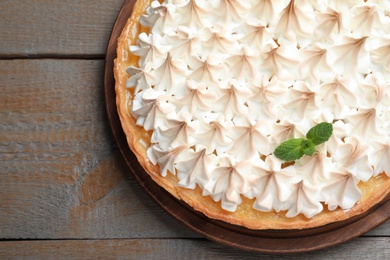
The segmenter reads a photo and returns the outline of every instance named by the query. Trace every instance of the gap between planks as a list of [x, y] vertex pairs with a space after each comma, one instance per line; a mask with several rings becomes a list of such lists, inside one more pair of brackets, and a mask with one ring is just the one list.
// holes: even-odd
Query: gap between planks
[[47, 55], [39, 54], [36, 55], [32, 54], [17, 54], [13, 55], [0, 55], [0, 60], [43, 60], [47, 59], [58, 60], [103, 60], [105, 59], [105, 55], [93, 54], [82, 54], [84, 55], [77, 54], [71, 55], [65, 54], [45, 54]]
[[87, 257], [92, 259], [106, 257], [112, 258], [149, 259], [246, 259], [275, 259], [276, 256], [279, 259], [350, 259], [387, 259], [390, 255], [390, 238], [357, 238], [351, 243], [347, 243], [321, 250], [296, 254], [274, 255], [245, 251], [229, 247], [204, 239], [195, 239], [116, 239], [94, 240], [62, 240], [8, 241], [0, 242], [0, 258], [7, 258], [11, 257], [18, 258], [52, 258], [56, 257], [65, 258], [82, 258]]

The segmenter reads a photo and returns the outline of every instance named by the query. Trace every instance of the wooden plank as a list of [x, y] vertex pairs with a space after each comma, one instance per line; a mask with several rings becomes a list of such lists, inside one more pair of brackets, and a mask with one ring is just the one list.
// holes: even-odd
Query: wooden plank
[[116, 148], [106, 116], [103, 93], [103, 61], [65, 60], [2, 60], [0, 64], [0, 199], [0, 239], [33, 238], [52, 239], [63, 238], [178, 237], [198, 237], [182, 226], [152, 201], [133, 179], [128, 180], [128, 172]]
[[124, 1], [122, 0], [100, 0], [90, 1], [86, 0], [72, 1], [41, 1], [33, 0], [28, 2], [20, 0], [0, 1], [0, 32], [1, 38], [0, 57], [17, 57], [69, 55], [78, 56], [101, 57], [105, 54], [106, 48], [111, 31], [117, 15]]
[[[238, 250], [203, 239], [122, 239], [120, 240], [82, 240], [77, 241], [73, 240], [41, 241], [6, 241], [0, 243], [0, 258], [26, 258], [24, 257], [32, 258], [47, 259], [60, 258], [83, 259], [87, 257], [90, 259], [101, 258], [118, 259], [116, 258], [137, 259], [249, 259], [275, 259], [276, 256]], [[356, 239], [350, 243], [322, 250], [295, 255], [290, 254], [284, 255], [278, 255], [277, 259], [390, 259], [390, 238], [385, 238], [360, 238]]]

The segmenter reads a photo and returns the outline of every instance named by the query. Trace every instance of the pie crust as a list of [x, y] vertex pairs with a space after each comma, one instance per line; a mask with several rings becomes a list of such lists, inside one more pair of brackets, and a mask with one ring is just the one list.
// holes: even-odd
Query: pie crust
[[138, 57], [133, 55], [130, 51], [130, 46], [136, 44], [138, 36], [141, 32], [148, 32], [148, 28], [143, 27], [139, 22], [140, 17], [145, 11], [152, 1], [150, 0], [137, 0], [134, 6], [133, 11], [126, 24], [118, 41], [117, 53], [117, 57], [114, 62], [114, 70], [116, 98], [117, 109], [124, 132], [127, 138], [128, 145], [136, 156], [140, 164], [155, 182], [166, 190], [176, 198], [185, 202], [195, 210], [201, 212], [210, 218], [256, 230], [272, 229], [273, 230], [286, 230], [305, 229], [318, 227], [335, 222], [346, 220], [364, 213], [368, 211], [377, 204], [389, 197], [390, 191], [390, 179], [383, 173], [376, 177], [372, 177], [369, 181], [359, 183], [359, 188], [363, 194], [362, 198], [351, 209], [345, 210], [338, 208], [330, 212], [325, 205], [323, 211], [311, 218], [307, 218], [301, 214], [292, 218], [287, 218], [284, 211], [278, 212], [263, 212], [253, 209], [251, 204], [255, 201], [242, 196], [242, 204], [240, 204], [235, 212], [230, 212], [222, 209], [219, 202], [215, 202], [210, 196], [202, 196], [202, 191], [198, 186], [193, 190], [180, 187], [177, 185], [178, 181], [177, 177], [170, 173], [165, 177], [161, 176], [159, 166], [151, 163], [147, 156], [146, 151], [150, 143], [152, 132], [146, 131], [140, 126], [136, 125], [136, 120], [133, 116], [131, 110], [134, 96], [133, 89], [126, 88], [126, 81], [130, 76], [125, 72], [129, 66], [137, 66], [138, 62]]

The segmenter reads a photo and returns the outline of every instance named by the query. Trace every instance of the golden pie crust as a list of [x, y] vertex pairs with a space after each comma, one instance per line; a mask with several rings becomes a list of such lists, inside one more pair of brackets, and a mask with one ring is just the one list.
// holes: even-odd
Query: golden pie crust
[[138, 36], [141, 32], [148, 32], [148, 29], [141, 26], [138, 20], [153, 0], [138, 0], [135, 4], [131, 15], [127, 21], [118, 42], [117, 53], [117, 57], [114, 62], [114, 75], [116, 83], [115, 87], [116, 95], [116, 102], [122, 127], [127, 138], [128, 145], [136, 156], [140, 164], [156, 183], [162, 187], [179, 200], [182, 200], [196, 210], [201, 212], [210, 218], [224, 221], [233, 224], [256, 230], [272, 229], [285, 230], [304, 229], [318, 227], [338, 221], [346, 220], [352, 217], [357, 216], [369, 210], [378, 203], [384, 200], [390, 192], [390, 178], [383, 173], [376, 177], [371, 178], [368, 182], [360, 182], [359, 187], [363, 194], [361, 200], [352, 208], [348, 210], [343, 210], [339, 208], [333, 211], [329, 211], [325, 204], [323, 211], [311, 218], [307, 218], [301, 214], [293, 218], [289, 218], [285, 217], [285, 212], [261, 212], [252, 208], [253, 200], [242, 197], [243, 203], [237, 207], [236, 212], [229, 212], [222, 209], [219, 202], [215, 202], [210, 196], [202, 196], [202, 190], [198, 187], [193, 190], [180, 187], [177, 185], [178, 179], [173, 174], [169, 174], [165, 177], [161, 177], [158, 165], [154, 165], [147, 159], [146, 150], [149, 144], [152, 133], [151, 131], [146, 131], [141, 127], [136, 125], [136, 120], [132, 115], [131, 111], [132, 99], [134, 96], [133, 90], [126, 87], [126, 81], [129, 77], [125, 70], [130, 66], [138, 66], [138, 57], [131, 54], [129, 47], [136, 44]]

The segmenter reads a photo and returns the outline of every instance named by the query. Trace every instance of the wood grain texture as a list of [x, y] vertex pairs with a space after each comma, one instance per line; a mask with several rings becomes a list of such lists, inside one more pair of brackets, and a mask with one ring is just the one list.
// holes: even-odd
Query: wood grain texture
[[128, 181], [129, 174], [115, 146], [105, 112], [102, 81], [104, 61], [62, 60], [0, 60], [0, 198], [0, 238], [6, 239], [29, 238], [40, 239], [61, 238], [180, 237], [198, 237], [180, 225], [153, 202], [132, 178]]
[[123, 3], [123, 0], [112, 0], [108, 1], [102, 0], [74, 0], [58, 1], [54, 0], [44, 1], [2, 0], [0, 3], [0, 32], [1, 38], [0, 57], [12, 57], [51, 56], [64, 56], [103, 57], [115, 18]]
[[132, 239], [110, 240], [89, 240], [77, 241], [73, 240], [63, 241], [10, 241], [0, 243], [0, 258], [12, 257], [13, 258], [34, 258], [45, 259], [62, 258], [83, 259], [87, 257], [91, 259], [101, 258], [114, 259], [122, 258], [131, 259], [314, 259], [390, 259], [390, 238], [366, 238], [360, 237], [348, 243], [331, 248], [302, 254], [274, 255], [269, 255], [244, 251], [223, 246], [204, 239]]

